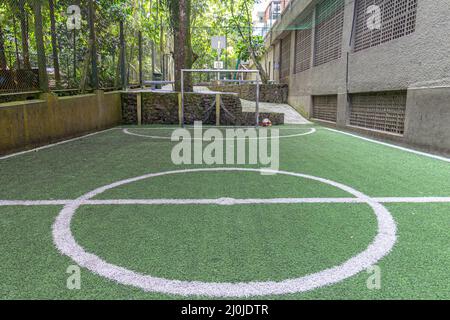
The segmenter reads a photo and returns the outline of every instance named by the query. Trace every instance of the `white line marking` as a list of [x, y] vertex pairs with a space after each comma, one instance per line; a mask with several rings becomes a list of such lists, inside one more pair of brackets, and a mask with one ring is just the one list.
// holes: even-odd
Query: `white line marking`
[[60, 145], [79, 140], [93, 136], [98, 134], [107, 132], [113, 130], [117, 129], [115, 128], [111, 128], [109, 129], [100, 131], [92, 133], [82, 136], [67, 140], [62, 141], [55, 143], [32, 149], [23, 151], [21, 152], [11, 154], [1, 157], [0, 156], [0, 160], [3, 160], [22, 155], [29, 153], [36, 152]]
[[[64, 207], [54, 222], [52, 229], [53, 239], [56, 246], [61, 253], [68, 256], [79, 265], [97, 274], [122, 284], [134, 286], [142, 289], [147, 292], [157, 292], [187, 296], [191, 295], [217, 297], [244, 297], [283, 294], [302, 292], [337, 283], [355, 275], [375, 264], [392, 250], [396, 242], [396, 225], [390, 213], [384, 206], [362, 193], [352, 188], [334, 181], [308, 175], [283, 171], [276, 171], [245, 168], [205, 168], [154, 173], [120, 181], [101, 187], [82, 196]], [[357, 198], [364, 200], [373, 210], [378, 222], [378, 232], [372, 243], [363, 251], [340, 265], [312, 274], [278, 282], [273, 281], [240, 283], [218, 283], [194, 281], [183, 281], [167, 279], [141, 274], [133, 271], [107, 262], [94, 254], [86, 252], [77, 242], [71, 232], [71, 221], [77, 210], [84, 202], [108, 190], [137, 181], [159, 176], [197, 172], [251, 172], [260, 173], [263, 171], [313, 180], [330, 185], [345, 191]], [[222, 198], [221, 201], [225, 203], [231, 200]]]
[[[130, 130], [134, 129], [143, 130], [170, 130], [179, 129], [184, 127], [178, 126], [156, 127], [147, 127], [143, 126], [141, 127], [137, 126], [139, 127], [120, 127], [117, 129], [126, 129]], [[256, 127], [254, 126], [216, 126], [202, 125], [202, 128], [205, 129], [219, 128], [220, 129], [255, 129]], [[282, 126], [263, 127], [261, 126], [257, 127], [258, 130], [261, 129], [265, 129], [272, 130], [270, 129], [288, 130], [309, 129], [309, 127], [304, 128], [304, 125], [302, 125], [297, 127], [291, 126], [286, 127]], [[196, 127], [191, 125], [192, 126], [185, 126], [184, 128], [187, 129], [193, 130]]]
[[374, 199], [378, 202], [385, 203], [450, 203], [450, 197], [387, 197], [383, 198], [376, 198]]
[[[89, 205], [93, 206], [98, 205], [242, 205], [265, 204], [296, 204], [309, 203], [313, 204], [326, 203], [365, 203], [366, 199], [356, 198], [253, 198], [246, 199], [226, 198], [220, 198], [216, 199], [112, 199], [90, 200], [81, 201], [73, 200], [0, 200], [0, 206], [54, 206], [67, 205], [76, 202], [82, 205]], [[381, 203], [450, 203], [450, 197], [384, 197], [380, 198], [371, 198], [375, 201]]]
[[46, 206], [61, 205], [65, 205], [73, 202], [73, 200], [0, 200], [0, 206]]
[[409, 148], [403, 147], [388, 143], [368, 138], [354, 134], [334, 129], [328, 128], [323, 128], [326, 130], [346, 135], [353, 137], [370, 142], [397, 149], [411, 153], [432, 158], [450, 163], [450, 159], [448, 158], [428, 153], [415, 150]]
[[[288, 135], [274, 136], [260, 137], [252, 138], [254, 137], [240, 138], [221, 138], [217, 139], [217, 141], [238, 140], [257, 140], [261, 139], [282, 138], [289, 138], [294, 137], [303, 136], [315, 133], [316, 129], [315, 128], [311, 128], [311, 129], [304, 133]], [[123, 132], [126, 134], [141, 137], [156, 139], [171, 140], [171, 137], [164, 136], [160, 136], [146, 135], [130, 132], [129, 129], [123, 129]], [[186, 139], [189, 140], [205, 140], [202, 138], [189, 138], [191, 139]]]
[[136, 204], [149, 205], [193, 205], [191, 204], [200, 205], [241, 205], [264, 204], [290, 204], [313, 203], [365, 203], [365, 200], [356, 198], [284, 198], [262, 199], [246, 199], [224, 198], [219, 198], [217, 199], [135, 199], [105, 200], [89, 200], [81, 202], [84, 205], [132, 205]]

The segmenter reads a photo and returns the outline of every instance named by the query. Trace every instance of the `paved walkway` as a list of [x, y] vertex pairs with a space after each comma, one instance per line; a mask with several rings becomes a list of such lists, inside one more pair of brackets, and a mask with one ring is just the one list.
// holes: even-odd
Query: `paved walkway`
[[[285, 117], [285, 124], [309, 124], [311, 123], [298, 113], [294, 108], [287, 104], [280, 104], [272, 103], [260, 102], [260, 112], [269, 112], [284, 113]], [[241, 99], [242, 107], [243, 107], [243, 111], [248, 112], [254, 112], [256, 107], [254, 101], [249, 101]]]
[[[285, 124], [308, 124], [312, 123], [307, 120], [288, 104], [280, 104], [272, 103], [260, 102], [260, 112], [269, 112], [284, 113], [285, 117]], [[241, 99], [242, 106], [244, 112], [255, 112], [256, 108], [255, 102]], [[205, 87], [195, 87], [193, 91], [200, 92], [210, 92], [209, 88]]]

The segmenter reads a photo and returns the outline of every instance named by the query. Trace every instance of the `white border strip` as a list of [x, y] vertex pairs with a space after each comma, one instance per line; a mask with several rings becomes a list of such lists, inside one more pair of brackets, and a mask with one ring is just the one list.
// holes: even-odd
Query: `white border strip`
[[66, 205], [74, 201], [72, 200], [0, 200], [0, 206], [49, 206]]
[[415, 150], [409, 148], [403, 147], [396, 145], [368, 138], [354, 134], [334, 129], [328, 128], [323, 128], [323, 129], [334, 132], [342, 134], [353, 137], [370, 142], [393, 148], [407, 152], [439, 160], [443, 161], [448, 162], [450, 163], [450, 159], [448, 158], [428, 153]]
[[[308, 124], [300, 125], [297, 126], [293, 125], [289, 125], [285, 126], [283, 125], [279, 126], [277, 125], [269, 127], [265, 127], [259, 126], [260, 127], [250, 126], [229, 126], [221, 125], [223, 126], [206, 125], [202, 125], [202, 129], [212, 129], [216, 128], [223, 129], [256, 129], [260, 130], [263, 129], [272, 130], [270, 129], [288, 130], [311, 129], [311, 127], [306, 125], [311, 125], [312, 123]], [[173, 130], [182, 128], [190, 130], [197, 128], [193, 125], [187, 125], [184, 127], [174, 125], [174, 126], [159, 127], [133, 126], [132, 127], [126, 126], [117, 127], [116, 129], [122, 129], [131, 130], [135, 129], [144, 130]]]
[[108, 129], [92, 133], [78, 137], [72, 139], [66, 140], [36, 148], [16, 153], [11, 154], [1, 157], [0, 156], [0, 160], [3, 160], [18, 156], [29, 153], [36, 152], [60, 145], [79, 140], [93, 136], [98, 134], [107, 132], [112, 130], [116, 130], [118, 128], [112, 128]]
[[[0, 200], [0, 206], [54, 206], [67, 205], [76, 202], [81, 205], [90, 205], [94, 206], [99, 205], [241, 205], [264, 204], [299, 204], [338, 203], [365, 203], [365, 200], [358, 198], [273, 198], [261, 199], [258, 198], [252, 199], [218, 198], [216, 199], [116, 199], [86, 200], [82, 201], [72, 200]], [[379, 198], [371, 198], [375, 201], [381, 203], [450, 203], [450, 197], [383, 197]]]
[[382, 203], [450, 203], [450, 197], [387, 197], [383, 198], [374, 198], [375, 201]]

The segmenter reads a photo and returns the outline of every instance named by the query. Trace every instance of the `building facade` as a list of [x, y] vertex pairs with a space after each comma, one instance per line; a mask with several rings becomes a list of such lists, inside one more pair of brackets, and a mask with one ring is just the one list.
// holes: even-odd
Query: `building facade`
[[271, 79], [277, 82], [289, 84], [289, 103], [302, 113], [313, 119], [338, 126], [444, 152], [450, 152], [450, 1], [444, 0], [293, 0], [266, 36], [267, 53], [263, 62]]
[[259, 35], [265, 37], [272, 27], [277, 21], [281, 16], [281, 15], [288, 6], [290, 0], [272, 0], [261, 3], [264, 7], [264, 11], [257, 11], [255, 17], [254, 16], [255, 35]]

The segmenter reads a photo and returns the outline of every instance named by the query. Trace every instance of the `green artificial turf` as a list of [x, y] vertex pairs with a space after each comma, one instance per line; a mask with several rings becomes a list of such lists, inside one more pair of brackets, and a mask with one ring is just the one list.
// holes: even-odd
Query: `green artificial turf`
[[[88, 250], [111, 262], [137, 271], [171, 279], [213, 281], [279, 280], [303, 275], [339, 264], [367, 247], [376, 233], [376, 221], [371, 209], [363, 204], [280, 204], [275, 205], [201, 206], [190, 205], [180, 206], [81, 206], [71, 226], [76, 239]], [[119, 128], [66, 144], [0, 161], [0, 199], [31, 200], [74, 199], [94, 189], [117, 181], [154, 172], [207, 167], [200, 165], [175, 166], [171, 161], [173, 142], [126, 135]], [[373, 197], [399, 197], [450, 196], [450, 164], [444, 162], [361, 140], [317, 127], [317, 132], [311, 135], [282, 139], [280, 143], [280, 169], [324, 178], [342, 183]], [[369, 274], [364, 272], [334, 285], [303, 293], [264, 297], [271, 299], [359, 299], [450, 298], [449, 251], [450, 204], [387, 204], [398, 226], [398, 240], [392, 252], [379, 262], [382, 273], [382, 290], [368, 290], [366, 284]], [[62, 206], [28, 207], [0, 207], [0, 299], [28, 298], [95, 299], [168, 299], [185, 297], [146, 293], [139, 289], [118, 284], [82, 269], [82, 290], [66, 289], [67, 267], [74, 262], [59, 254], [52, 241], [51, 227]], [[263, 176], [253, 172], [198, 172], [156, 177], [115, 188], [98, 195], [96, 199], [210, 198], [352, 197], [348, 193], [328, 185], [306, 179], [282, 175]], [[308, 126], [293, 130], [280, 130], [282, 135], [304, 132]], [[133, 127], [130, 131], [147, 134], [157, 130], [143, 130]], [[259, 165], [234, 165], [238, 167], [255, 168]]]
[[170, 279], [216, 282], [280, 281], [313, 273], [342, 263], [365, 249], [376, 234], [376, 220], [369, 207], [361, 204], [350, 206], [342, 204], [283, 204], [285, 205], [205, 206], [123, 206], [83, 207], [77, 215], [72, 225], [73, 233], [85, 249], [102, 257], [107, 261], [142, 273]]

